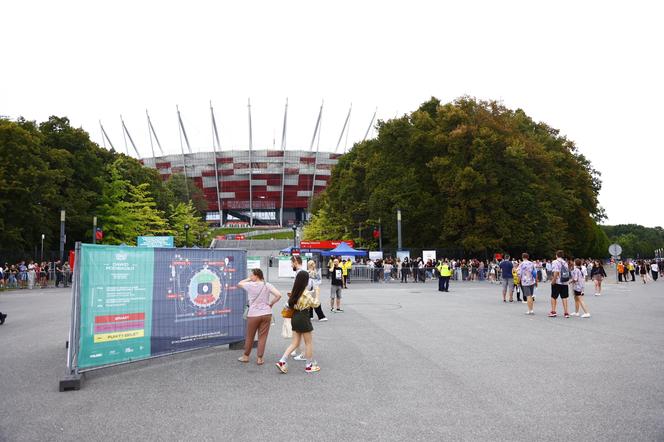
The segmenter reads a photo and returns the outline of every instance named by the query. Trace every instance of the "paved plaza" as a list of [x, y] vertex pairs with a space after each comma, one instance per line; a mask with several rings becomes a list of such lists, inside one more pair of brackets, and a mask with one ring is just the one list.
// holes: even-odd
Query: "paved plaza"
[[[439, 293], [435, 284], [382, 284], [354, 283], [344, 293], [345, 313], [329, 313], [329, 322], [314, 322], [316, 355], [322, 369], [318, 374], [305, 374], [302, 362], [290, 361], [290, 373], [282, 376], [273, 363], [289, 343], [280, 336], [281, 317], [271, 329], [264, 365], [242, 364], [236, 360], [242, 352], [219, 347], [89, 372], [80, 391], [58, 393], [58, 381], [64, 369], [70, 305], [69, 289], [0, 292], [0, 310], [9, 314], [6, 325], [0, 326], [0, 441], [83, 440], [432, 440], [625, 440], [664, 440], [664, 281], [651, 284], [607, 284], [602, 297], [585, 296], [593, 318], [549, 319], [549, 284], [539, 286], [534, 316], [525, 316], [525, 304], [502, 304], [499, 287], [485, 282], [452, 283], [450, 293]], [[328, 284], [326, 280], [322, 295], [327, 305]], [[289, 280], [275, 284], [286, 292]]]

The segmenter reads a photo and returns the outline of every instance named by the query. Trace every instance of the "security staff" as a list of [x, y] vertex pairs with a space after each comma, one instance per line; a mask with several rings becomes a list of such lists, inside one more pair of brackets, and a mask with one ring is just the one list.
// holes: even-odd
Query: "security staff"
[[445, 292], [449, 292], [449, 283], [452, 273], [449, 263], [446, 259], [438, 265], [437, 269], [440, 275], [439, 280], [439, 291]]

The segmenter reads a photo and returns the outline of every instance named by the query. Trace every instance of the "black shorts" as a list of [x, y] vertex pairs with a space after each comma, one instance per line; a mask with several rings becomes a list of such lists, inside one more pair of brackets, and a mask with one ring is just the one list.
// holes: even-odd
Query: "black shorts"
[[569, 296], [569, 289], [568, 285], [562, 284], [552, 284], [551, 287], [551, 297], [554, 299], [558, 299], [559, 296], [562, 299], [567, 299]]
[[575, 297], [582, 296], [585, 294], [583, 292], [577, 291], [575, 289], [574, 294]]

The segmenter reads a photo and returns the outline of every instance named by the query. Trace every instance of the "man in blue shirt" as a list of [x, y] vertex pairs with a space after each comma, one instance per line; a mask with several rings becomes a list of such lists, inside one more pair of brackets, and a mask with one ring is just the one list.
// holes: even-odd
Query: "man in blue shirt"
[[513, 271], [513, 264], [510, 259], [509, 255], [505, 255], [504, 259], [500, 262], [499, 266], [501, 271], [502, 283], [502, 292], [503, 302], [507, 302], [506, 299], [506, 295], [509, 288], [509, 302], [513, 302], [513, 292], [514, 288]]

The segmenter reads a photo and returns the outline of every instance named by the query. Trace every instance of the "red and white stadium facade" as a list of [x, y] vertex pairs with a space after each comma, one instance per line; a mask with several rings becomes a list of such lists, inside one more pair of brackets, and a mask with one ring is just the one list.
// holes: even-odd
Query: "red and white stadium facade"
[[304, 221], [313, 196], [324, 190], [329, 182], [332, 168], [337, 162], [341, 154], [300, 150], [232, 150], [226, 151], [177, 154], [141, 159], [144, 166], [156, 169], [164, 180], [174, 174], [186, 174], [203, 192], [208, 204], [206, 220], [217, 225], [222, 217], [221, 225], [238, 221], [253, 225], [274, 225], [289, 226]]

